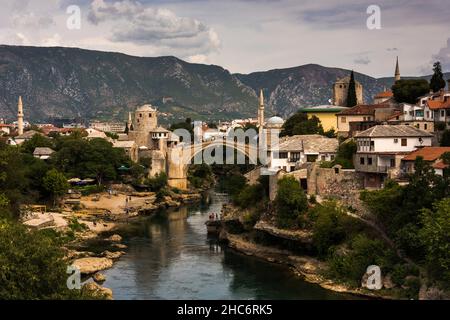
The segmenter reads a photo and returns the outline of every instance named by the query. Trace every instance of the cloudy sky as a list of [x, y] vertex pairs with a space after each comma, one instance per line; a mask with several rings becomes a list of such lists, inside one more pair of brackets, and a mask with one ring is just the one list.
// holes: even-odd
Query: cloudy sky
[[[445, 71], [450, 71], [450, 4], [447, 0], [225, 0], [20, 0], [2, 0], [2, 9], [0, 13], [0, 44], [51, 46], [66, 46], [120, 52], [141, 56], [174, 55], [187, 61], [220, 65], [234, 72], [243, 73], [296, 66], [311, 63], [351, 69], [377, 77], [393, 75], [395, 56], [399, 56], [402, 75], [416, 75], [429, 74], [433, 60], [441, 60]], [[370, 15], [367, 11], [369, 5], [377, 5], [380, 9], [381, 29], [369, 30], [366, 22]], [[74, 5], [79, 6], [81, 14], [81, 28], [69, 29], [66, 23], [74, 21], [66, 9]]]

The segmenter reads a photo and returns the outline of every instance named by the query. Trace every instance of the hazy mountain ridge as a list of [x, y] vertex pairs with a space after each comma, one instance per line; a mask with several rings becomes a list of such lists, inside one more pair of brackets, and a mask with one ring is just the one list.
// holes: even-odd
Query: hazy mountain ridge
[[[350, 74], [349, 70], [325, 67], [314, 64], [310, 64], [292, 68], [273, 70], [248, 74], [232, 74], [227, 70], [219, 66], [188, 63], [175, 57], [166, 57], [144, 58], [115, 53], [85, 50], [76, 48], [48, 48], [34, 47], [0, 46], [0, 117], [11, 119], [16, 117], [17, 96], [22, 95], [24, 99], [26, 118], [36, 121], [45, 121], [50, 118], [111, 119], [126, 119], [126, 112], [143, 103], [152, 103], [158, 106], [160, 111], [167, 114], [166, 120], [172, 121], [186, 117], [201, 119], [220, 119], [255, 116], [258, 104], [257, 93], [262, 87], [266, 97], [267, 114], [279, 114], [286, 117], [301, 107], [328, 103], [332, 95], [332, 85], [335, 80]], [[392, 84], [393, 78], [376, 79], [356, 72], [356, 79], [363, 84], [365, 101], [370, 102], [374, 95]]]

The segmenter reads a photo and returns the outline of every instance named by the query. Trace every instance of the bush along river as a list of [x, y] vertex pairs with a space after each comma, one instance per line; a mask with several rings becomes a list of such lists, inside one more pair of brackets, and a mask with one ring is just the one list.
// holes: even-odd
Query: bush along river
[[106, 279], [104, 286], [113, 290], [115, 300], [140, 299], [263, 299], [348, 299], [354, 297], [329, 291], [317, 285], [306, 282], [297, 277], [285, 266], [263, 261], [259, 259], [241, 254], [219, 244], [217, 239], [207, 236], [205, 223], [211, 213], [220, 214], [222, 206], [228, 199], [226, 195], [212, 192], [208, 204], [182, 208], [172, 211], [164, 211], [152, 217], [142, 217], [124, 226], [125, 243], [128, 247], [127, 252], [112, 268], [104, 272]]

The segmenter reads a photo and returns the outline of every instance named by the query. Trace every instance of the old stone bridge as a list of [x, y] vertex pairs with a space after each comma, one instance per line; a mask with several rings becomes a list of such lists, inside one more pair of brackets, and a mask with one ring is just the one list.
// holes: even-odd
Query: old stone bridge
[[[261, 158], [258, 153], [258, 147], [251, 144], [244, 143], [237, 141], [232, 141], [225, 139], [219, 139], [217, 140], [207, 141], [186, 145], [180, 145], [176, 147], [168, 149], [167, 154], [167, 165], [166, 170], [168, 177], [168, 183], [171, 187], [175, 187], [181, 189], [187, 189], [187, 175], [189, 166], [195, 159], [194, 163], [205, 163], [212, 164], [205, 157], [212, 159], [222, 158], [223, 152], [227, 147], [237, 151], [239, 153], [249, 159], [250, 163], [256, 163]], [[231, 164], [223, 158], [223, 164]], [[236, 157], [233, 157], [234, 161], [233, 163], [237, 163]], [[215, 150], [215, 154], [212, 156], [212, 150]], [[216, 154], [218, 150], [221, 154]]]

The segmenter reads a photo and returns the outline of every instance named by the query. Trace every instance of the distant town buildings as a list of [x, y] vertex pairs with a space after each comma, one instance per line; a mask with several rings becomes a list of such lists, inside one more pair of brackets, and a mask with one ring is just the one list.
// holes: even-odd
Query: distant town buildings
[[125, 132], [126, 127], [125, 123], [117, 122], [106, 122], [94, 121], [90, 123], [90, 128], [105, 132], [117, 133], [121, 133]]

